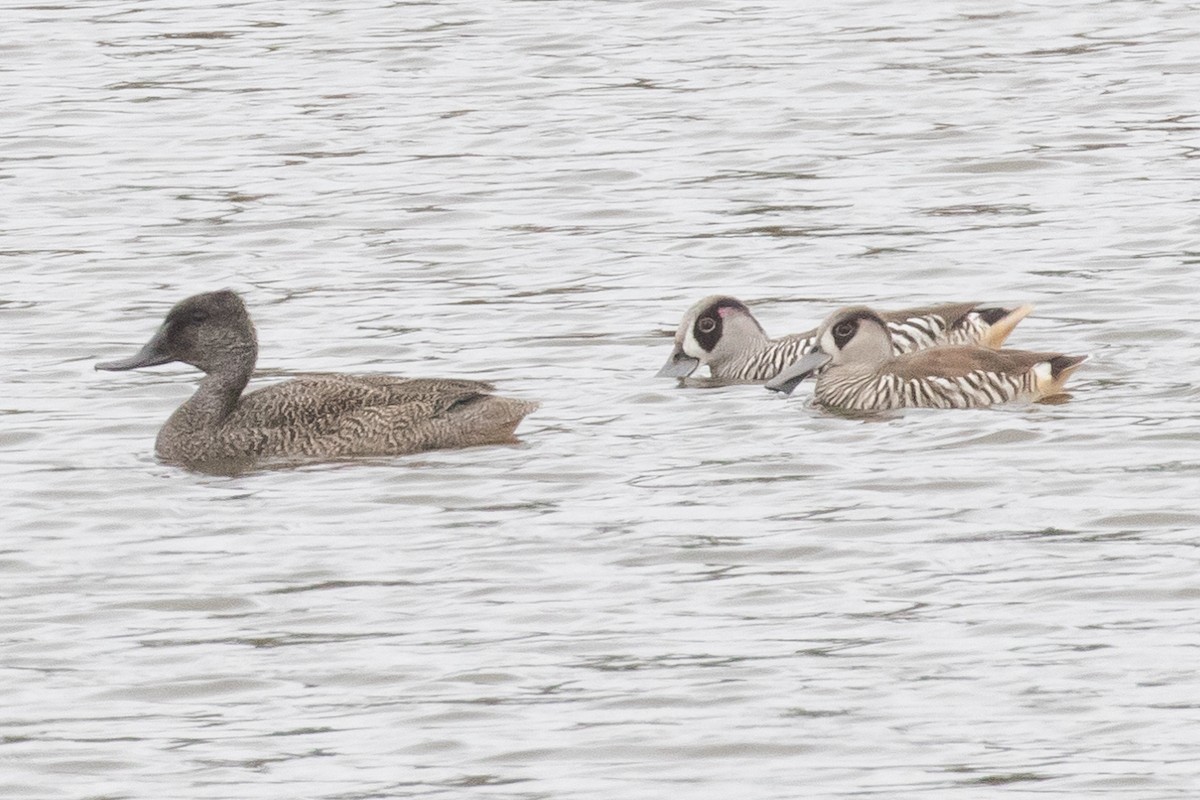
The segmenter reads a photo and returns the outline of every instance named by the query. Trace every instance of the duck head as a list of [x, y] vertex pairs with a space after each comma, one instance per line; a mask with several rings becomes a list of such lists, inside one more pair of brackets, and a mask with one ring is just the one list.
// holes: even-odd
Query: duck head
[[714, 295], [705, 298], [694, 305], [686, 312], [676, 332], [673, 352], [656, 376], [682, 378], [691, 375], [700, 365], [708, 365], [716, 378], [722, 366], [752, 352], [768, 340], [767, 335], [744, 303], [730, 296]]
[[210, 374], [227, 369], [232, 365], [243, 367], [248, 360], [252, 370], [257, 351], [255, 330], [240, 296], [230, 289], [190, 296], [176, 304], [148, 343], [130, 358], [96, 364], [95, 369], [119, 371], [155, 366], [177, 361], [188, 364]]
[[806, 378], [829, 366], [842, 366], [850, 364], [878, 364], [892, 357], [892, 341], [885, 322], [875, 311], [863, 306], [854, 306], [838, 310], [825, 320], [817, 332], [817, 347], [786, 368], [764, 385], [767, 389], [789, 394]]

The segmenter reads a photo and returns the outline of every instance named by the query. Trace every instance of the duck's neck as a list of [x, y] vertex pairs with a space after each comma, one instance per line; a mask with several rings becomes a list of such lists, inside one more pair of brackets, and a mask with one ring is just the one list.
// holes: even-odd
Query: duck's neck
[[256, 353], [249, 351], [205, 375], [192, 397], [179, 409], [180, 413], [186, 415], [188, 427], [194, 430], [213, 429], [220, 426], [236, 407], [253, 371]]
[[760, 331], [756, 333], [744, 336], [740, 339], [738, 349], [724, 358], [721, 362], [712, 364], [713, 375], [719, 377], [732, 377], [755, 380], [766, 380], [783, 368], [776, 364], [782, 358], [777, 354], [780, 348], [787, 345], [783, 340], [773, 340]]

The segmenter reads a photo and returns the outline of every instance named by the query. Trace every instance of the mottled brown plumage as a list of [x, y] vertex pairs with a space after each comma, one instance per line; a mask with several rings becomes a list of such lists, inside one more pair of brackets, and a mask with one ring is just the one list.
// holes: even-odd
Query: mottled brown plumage
[[192, 296], [175, 305], [152, 340], [131, 359], [98, 364], [96, 369], [123, 370], [181, 361], [207, 373], [192, 397], [173, 413], [156, 437], [156, 453], [164, 460], [198, 468], [268, 459], [335, 458], [412, 453], [425, 450], [508, 442], [521, 419], [537, 407], [537, 403], [491, 395], [491, 383], [450, 379], [410, 379], [383, 375], [311, 374], [242, 395], [258, 357], [254, 327], [239, 295], [229, 290]]

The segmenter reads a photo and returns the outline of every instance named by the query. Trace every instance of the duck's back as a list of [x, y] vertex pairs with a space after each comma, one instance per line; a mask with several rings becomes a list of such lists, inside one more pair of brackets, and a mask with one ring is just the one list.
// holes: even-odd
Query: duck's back
[[1040, 363], [1048, 363], [1062, 354], [1015, 350], [994, 350], [966, 345], [958, 345], [932, 348], [901, 355], [889, 362], [888, 370], [906, 379], [917, 379], [931, 376], [957, 378], [980, 372], [998, 375], [1023, 375]]
[[385, 375], [360, 375], [313, 373], [246, 393], [227, 420], [227, 426], [268, 428], [285, 427], [312, 427], [331, 424], [338, 417], [368, 408], [391, 407], [406, 409], [416, 418], [435, 415], [461, 401], [492, 391], [494, 387], [486, 382], [445, 379], [411, 379]]
[[511, 441], [514, 429], [524, 416], [536, 408], [536, 403], [491, 395], [492, 385], [484, 382], [449, 379], [409, 379], [380, 375], [310, 374], [245, 394], [216, 430], [191, 434], [173, 429], [170, 421], [160, 436], [160, 454], [175, 460], [312, 457], [327, 458], [411, 453], [431, 449], [460, 447]]

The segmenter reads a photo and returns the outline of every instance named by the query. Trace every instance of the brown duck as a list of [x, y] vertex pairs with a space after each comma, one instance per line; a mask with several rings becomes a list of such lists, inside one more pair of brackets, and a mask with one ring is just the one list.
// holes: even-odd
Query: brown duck
[[156, 453], [162, 460], [194, 467], [272, 459], [334, 459], [361, 456], [395, 455], [434, 449], [511, 442], [515, 427], [538, 403], [492, 395], [491, 383], [450, 379], [409, 379], [385, 375], [311, 374], [242, 395], [257, 362], [257, 343], [254, 326], [239, 294], [226, 290], [192, 296], [175, 305], [151, 340], [133, 358], [97, 364], [99, 370], [126, 370], [180, 361], [206, 372], [194, 395], [173, 413], [156, 437]]

